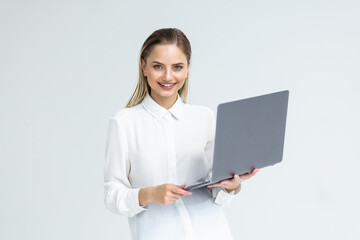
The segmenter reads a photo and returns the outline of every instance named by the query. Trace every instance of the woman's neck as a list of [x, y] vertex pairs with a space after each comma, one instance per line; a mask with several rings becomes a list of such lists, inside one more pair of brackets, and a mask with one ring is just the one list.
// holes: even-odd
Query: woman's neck
[[174, 105], [177, 99], [177, 95], [166, 97], [164, 97], [154, 94], [151, 93], [150, 95], [153, 100], [157, 103], [164, 108], [168, 110], [169, 109]]

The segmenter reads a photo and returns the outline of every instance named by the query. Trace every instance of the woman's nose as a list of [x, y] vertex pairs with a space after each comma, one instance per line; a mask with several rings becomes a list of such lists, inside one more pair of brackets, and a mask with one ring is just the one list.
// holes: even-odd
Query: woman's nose
[[171, 81], [173, 76], [172, 75], [172, 71], [170, 69], [166, 69], [164, 79], [166, 81]]

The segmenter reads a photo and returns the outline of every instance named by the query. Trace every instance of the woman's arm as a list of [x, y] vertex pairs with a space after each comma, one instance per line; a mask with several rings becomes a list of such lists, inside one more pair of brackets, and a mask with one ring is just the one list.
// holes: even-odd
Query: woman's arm
[[110, 118], [106, 146], [105, 157], [104, 180], [104, 201], [107, 208], [111, 211], [115, 213], [131, 217], [145, 210], [146, 210], [146, 205], [152, 202], [165, 205], [174, 203], [179, 198], [191, 194], [191, 192], [184, 190], [185, 185], [164, 184], [152, 187], [141, 188], [133, 189], [128, 178], [130, 167], [130, 162], [128, 158], [128, 149], [124, 128], [116, 118]]
[[104, 182], [104, 203], [109, 210], [115, 213], [131, 217], [140, 212], [141, 212], [147, 209], [140, 206], [138, 197], [140, 189], [133, 189], [128, 179], [128, 175], [130, 168], [130, 163], [128, 157], [128, 152], [124, 129], [116, 118], [110, 118], [105, 152]]

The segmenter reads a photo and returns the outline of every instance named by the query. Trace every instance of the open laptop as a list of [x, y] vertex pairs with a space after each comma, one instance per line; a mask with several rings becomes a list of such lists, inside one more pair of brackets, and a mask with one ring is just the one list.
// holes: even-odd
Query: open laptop
[[204, 182], [194, 184], [186, 187], [185, 190], [193, 190], [227, 179], [233, 178], [234, 173], [239, 175], [252, 172], [253, 169], [260, 168], [273, 165], [282, 161], [288, 102], [289, 90], [277, 92], [235, 101], [219, 104], [217, 110], [216, 130], [212, 174], [212, 178]]

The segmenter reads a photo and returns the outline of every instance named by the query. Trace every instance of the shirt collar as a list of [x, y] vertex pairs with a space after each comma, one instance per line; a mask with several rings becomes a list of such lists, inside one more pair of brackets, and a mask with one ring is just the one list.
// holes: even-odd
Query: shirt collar
[[170, 112], [176, 119], [180, 118], [183, 111], [183, 103], [178, 93], [177, 98], [177, 99], [173, 106], [168, 110], [161, 106], [151, 98], [150, 94], [147, 94], [143, 101], [142, 102], [143, 107], [158, 120], [160, 121], [167, 112]]

